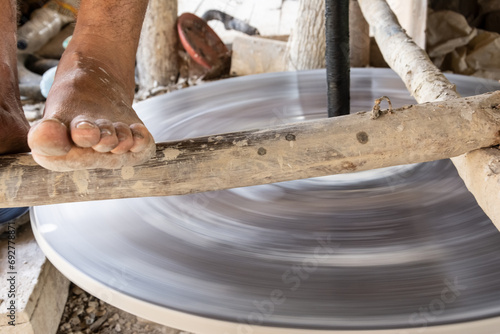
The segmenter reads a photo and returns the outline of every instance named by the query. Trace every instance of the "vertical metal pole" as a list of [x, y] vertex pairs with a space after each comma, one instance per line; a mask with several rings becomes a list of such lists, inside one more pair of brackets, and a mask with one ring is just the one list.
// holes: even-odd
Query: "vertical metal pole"
[[326, 42], [326, 60], [328, 93], [328, 117], [331, 117], [350, 114], [350, 74], [349, 51], [349, 0], [326, 0], [325, 8]]

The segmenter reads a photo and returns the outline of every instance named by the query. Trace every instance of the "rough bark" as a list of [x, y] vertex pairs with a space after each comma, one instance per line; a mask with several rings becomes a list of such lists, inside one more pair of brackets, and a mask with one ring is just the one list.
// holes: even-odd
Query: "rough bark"
[[[325, 38], [325, 0], [300, 0], [299, 7], [299, 15], [289, 38], [285, 55], [285, 68], [291, 71], [321, 68], [325, 68], [325, 53], [326, 49]], [[370, 54], [369, 52], [370, 48], [369, 27], [360, 10], [358, 0], [350, 0], [349, 9], [350, 51], [350, 59], [351, 67], [363, 67], [368, 66]]]
[[[384, 0], [358, 0], [365, 17], [374, 30], [376, 39], [387, 63], [395, 70], [405, 83], [409, 91], [419, 103], [431, 101], [443, 101], [450, 100], [460, 97], [454, 87], [432, 63], [426, 53], [413, 42], [399, 25], [396, 18]], [[496, 147], [473, 152], [451, 159], [468, 188], [475, 197], [480, 206], [500, 231], [500, 167], [500, 151]]]
[[325, 52], [326, 48], [325, 39], [325, 0], [299, 0], [299, 14], [289, 38], [285, 55], [286, 68], [291, 71], [298, 70], [325, 68]]
[[178, 73], [178, 39], [176, 26], [177, 14], [177, 0], [150, 0], [143, 26], [137, 56], [137, 64], [140, 89], [146, 91], [158, 86], [166, 86], [176, 81]]
[[419, 47], [414, 42], [401, 27], [396, 17], [384, 0], [358, 0], [362, 11], [369, 24], [373, 29], [377, 43], [386, 61], [389, 65], [403, 80], [408, 90], [419, 103], [447, 100], [459, 97], [454, 85], [449, 82], [435, 65], [430, 60], [426, 52]]
[[176, 195], [246, 186], [359, 171], [404, 164], [422, 162], [452, 157], [480, 148], [500, 144], [500, 136], [498, 132], [500, 125], [500, 92], [468, 98], [401, 108], [392, 113], [384, 112], [377, 118], [372, 120], [372, 112], [361, 112], [353, 115], [285, 125], [275, 128], [216, 135], [158, 144], [156, 156], [144, 165], [111, 170], [83, 170], [72, 172], [52, 172], [39, 167], [32, 159], [30, 154], [9, 155], [0, 157], [0, 207], [26, 206], [106, 199]]

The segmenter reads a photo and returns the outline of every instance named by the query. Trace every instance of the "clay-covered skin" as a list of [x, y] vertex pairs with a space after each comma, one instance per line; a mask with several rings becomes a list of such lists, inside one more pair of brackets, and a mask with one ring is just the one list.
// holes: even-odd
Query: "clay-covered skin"
[[43, 119], [32, 127], [28, 134], [29, 125], [24, 116], [19, 95], [16, 65], [16, 0], [0, 2], [0, 154], [23, 152], [31, 148], [34, 159], [42, 166], [54, 170], [74, 170], [86, 168], [115, 168], [142, 163], [151, 157], [155, 150], [154, 139], [131, 107], [135, 87], [134, 78], [135, 56], [143, 20], [148, 0], [113, 0], [104, 2], [96, 0], [82, 0], [77, 23], [72, 41], [60, 61], [54, 83], [47, 100]]
[[28, 136], [28, 142], [35, 160], [43, 167], [54, 170], [73, 170], [87, 168], [118, 168], [123, 166], [139, 164], [149, 159], [155, 151], [155, 144], [153, 138], [131, 107], [135, 86], [134, 77], [135, 57], [142, 24], [147, 4], [146, 0], [136, 1], [119, 0], [107, 1], [87, 0], [81, 2], [78, 20], [73, 37], [59, 64], [54, 83], [48, 96], [43, 119], [32, 127]]
[[71, 50], [65, 54], [59, 66], [55, 81], [47, 100], [43, 119], [30, 130], [28, 139], [34, 158], [40, 165], [53, 170], [67, 170], [87, 168], [118, 168], [125, 165], [134, 165], [150, 158], [155, 148], [154, 140], [131, 106], [133, 98], [133, 87], [129, 87], [124, 79], [119, 79], [121, 73], [105, 62], [100, 61], [104, 57], [96, 57], [85, 52]]

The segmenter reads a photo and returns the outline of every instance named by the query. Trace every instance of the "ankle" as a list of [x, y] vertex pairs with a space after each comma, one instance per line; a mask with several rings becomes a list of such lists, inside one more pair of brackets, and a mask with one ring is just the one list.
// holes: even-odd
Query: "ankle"
[[103, 83], [110, 84], [116, 89], [122, 88], [123, 91], [119, 90], [128, 100], [132, 101], [134, 95], [135, 85], [134, 68], [135, 64], [131, 66], [123, 65], [119, 59], [114, 59], [101, 49], [93, 50], [88, 50], [87, 48], [73, 47], [66, 50], [58, 68], [58, 73], [55, 80], [56, 84], [60, 80], [59, 75], [64, 76], [64, 73], [72, 72], [77, 75], [71, 78], [75, 83], [80, 81], [84, 84], [88, 84], [89, 80], [93, 81], [92, 77], [100, 79]]
[[74, 54], [78, 54], [79, 56], [89, 60], [97, 66], [107, 72], [112, 76], [133, 90], [135, 86], [135, 51], [128, 50], [127, 47], [118, 43], [96, 35], [86, 35], [81, 33], [78, 36], [74, 36], [65, 53], [65, 58], [69, 55], [70, 60], [75, 57]]

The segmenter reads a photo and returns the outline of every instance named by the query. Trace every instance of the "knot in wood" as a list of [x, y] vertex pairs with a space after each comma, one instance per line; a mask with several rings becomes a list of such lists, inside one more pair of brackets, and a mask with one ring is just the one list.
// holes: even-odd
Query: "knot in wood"
[[367, 133], [363, 131], [359, 132], [356, 135], [358, 142], [362, 144], [366, 144], [368, 142], [369, 138]]

